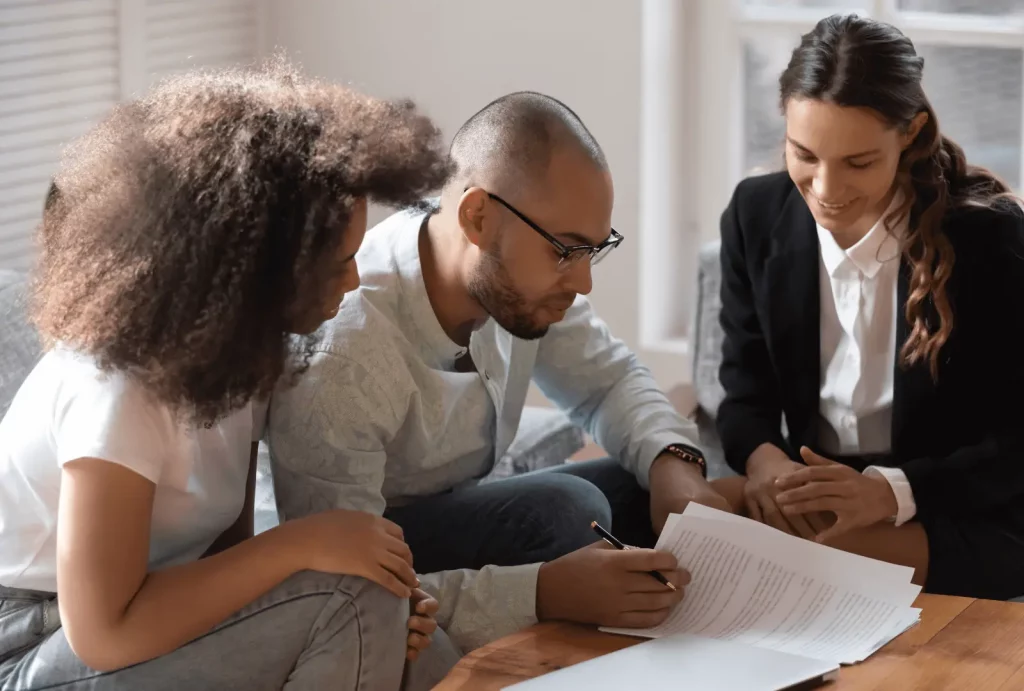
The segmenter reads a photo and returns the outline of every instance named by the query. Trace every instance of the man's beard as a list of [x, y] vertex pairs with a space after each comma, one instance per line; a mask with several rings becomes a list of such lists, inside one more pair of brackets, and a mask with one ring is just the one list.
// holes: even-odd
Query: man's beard
[[501, 261], [499, 250], [495, 248], [484, 252], [480, 263], [472, 275], [467, 288], [469, 293], [500, 326], [515, 337], [525, 340], [534, 340], [543, 337], [547, 332], [549, 327], [536, 324], [525, 301], [512, 286], [512, 281]]

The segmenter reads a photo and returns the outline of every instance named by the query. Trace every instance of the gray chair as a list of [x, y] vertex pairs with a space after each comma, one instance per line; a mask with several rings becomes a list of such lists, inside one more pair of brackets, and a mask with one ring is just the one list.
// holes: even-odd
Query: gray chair
[[715, 427], [715, 418], [719, 406], [725, 395], [718, 376], [722, 358], [721, 351], [723, 334], [719, 321], [721, 308], [720, 295], [721, 270], [719, 256], [721, 242], [715, 241], [702, 246], [699, 253], [695, 303], [691, 325], [692, 363], [692, 379], [697, 406], [692, 415], [699, 428], [701, 446], [707, 459], [709, 478], [714, 479], [731, 476], [736, 474], [725, 462], [720, 440]]
[[11, 401], [24, 380], [41, 357], [41, 347], [35, 330], [28, 322], [25, 310], [27, 295], [25, 274], [0, 269], [0, 419], [6, 413]]

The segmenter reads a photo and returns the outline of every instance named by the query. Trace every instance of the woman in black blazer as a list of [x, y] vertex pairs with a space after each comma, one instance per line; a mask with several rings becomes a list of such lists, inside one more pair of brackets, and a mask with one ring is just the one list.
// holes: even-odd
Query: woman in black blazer
[[779, 83], [786, 120], [786, 172], [743, 180], [722, 218], [722, 324], [725, 336], [720, 376], [726, 395], [718, 414], [718, 428], [730, 466], [747, 477], [738, 503], [749, 516], [784, 530], [865, 555], [915, 568], [915, 581], [935, 592], [1004, 599], [1024, 594], [1024, 296], [1024, 225], [1021, 208], [1004, 183], [985, 170], [966, 164], [962, 149], [940, 134], [935, 114], [921, 87], [923, 62], [908, 39], [891, 25], [853, 16], [825, 18], [801, 41]]

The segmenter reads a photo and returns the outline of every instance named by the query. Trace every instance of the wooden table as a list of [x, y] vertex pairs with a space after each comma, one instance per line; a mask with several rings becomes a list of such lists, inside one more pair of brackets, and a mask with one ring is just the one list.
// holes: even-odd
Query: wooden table
[[[839, 681], [827, 687], [828, 691], [862, 691], [878, 689], [941, 691], [989, 690], [1016, 691], [1024, 689], [1024, 604], [1009, 603], [922, 594], [914, 605], [923, 609], [920, 623], [861, 664], [841, 669]], [[602, 633], [593, 628], [563, 623], [547, 623], [538, 625], [474, 651], [458, 664], [434, 691], [491, 691], [636, 644], [639, 639]]]

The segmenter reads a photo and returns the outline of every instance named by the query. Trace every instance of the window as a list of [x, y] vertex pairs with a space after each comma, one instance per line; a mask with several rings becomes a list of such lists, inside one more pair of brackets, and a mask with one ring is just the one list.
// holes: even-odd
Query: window
[[57, 168], [62, 147], [94, 124], [120, 99], [145, 91], [154, 79], [194, 66], [217, 66], [250, 61], [258, 53], [262, 6], [259, 0], [13, 0], [0, 6], [0, 200], [0, 269], [26, 270], [33, 257], [32, 234], [39, 219], [48, 182]]
[[[648, 123], [677, 123], [674, 135], [685, 140], [674, 149], [654, 145], [642, 147], [641, 175], [662, 189], [687, 190], [683, 209], [678, 200], [656, 202], [653, 193], [643, 189], [647, 222], [642, 217], [644, 280], [650, 284], [640, 318], [644, 347], [685, 352], [693, 293], [693, 259], [701, 243], [717, 238], [719, 218], [737, 182], [746, 175], [781, 169], [784, 126], [778, 103], [778, 80], [800, 38], [826, 15], [853, 12], [892, 23], [908, 35], [925, 61], [924, 85], [945, 134], [963, 146], [970, 161], [992, 169], [1018, 190], [1024, 183], [1024, 0], [692, 0], [645, 0], [643, 81], [645, 142]], [[685, 256], [676, 279], [665, 279], [666, 273]], [[666, 66], [669, 60], [685, 61], [686, 69], [673, 71]], [[656, 247], [672, 246], [672, 257], [659, 256]], [[674, 176], [668, 184], [659, 183], [654, 174]], [[668, 47], [667, 35], [686, 46]], [[682, 151], [684, 164], [667, 162]], [[673, 299], [657, 298], [659, 292], [672, 291]]]
[[[862, 14], [878, 17], [901, 28], [914, 42], [919, 54], [925, 59], [925, 89], [936, 110], [943, 132], [963, 146], [972, 162], [990, 168], [1018, 189], [1022, 180], [1022, 86], [1024, 79], [1024, 0], [884, 0], [859, 9]], [[742, 47], [744, 140], [743, 169], [749, 171], [778, 168], [781, 160], [782, 119], [778, 109], [777, 80], [801, 34], [810, 29], [816, 20], [835, 11], [858, 10], [857, 6], [835, 1], [748, 0], [734, 12]]]

